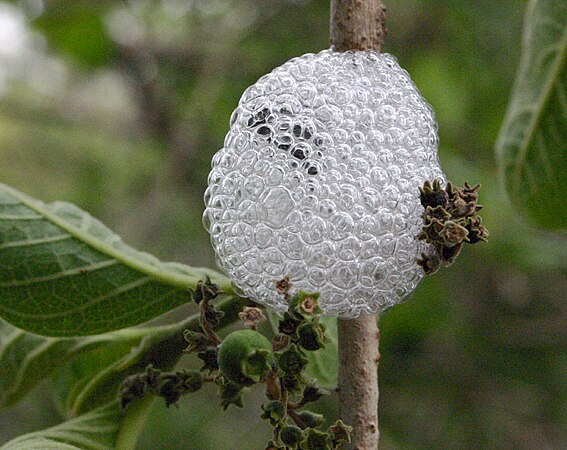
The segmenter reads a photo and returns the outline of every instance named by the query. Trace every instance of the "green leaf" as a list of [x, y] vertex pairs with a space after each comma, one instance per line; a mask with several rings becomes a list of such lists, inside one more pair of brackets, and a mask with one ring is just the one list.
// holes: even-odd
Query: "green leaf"
[[121, 413], [117, 404], [113, 403], [54, 427], [21, 436], [0, 447], [2, 450], [45, 449], [55, 448], [60, 449], [113, 449], [120, 429]]
[[[57, 387], [69, 412], [74, 415], [82, 414], [115, 398], [119, 385], [128, 375], [142, 370], [150, 363], [160, 368], [169, 370], [182, 355], [182, 351], [186, 346], [183, 336], [183, 330], [188, 329], [197, 331], [199, 322], [198, 316], [191, 316], [182, 321], [170, 325], [148, 328], [127, 329], [97, 336], [68, 339], [42, 337], [25, 332], [0, 321], [0, 407], [11, 406], [21, 399], [42, 380], [54, 374]], [[225, 313], [219, 325], [224, 326], [237, 320], [238, 313], [247, 300], [230, 297], [219, 302], [218, 307]]]
[[[175, 328], [167, 328], [157, 330], [143, 338], [138, 345], [134, 346], [129, 352], [112, 361], [108, 362], [105, 354], [99, 355], [87, 363], [88, 367], [83, 366], [84, 374], [77, 382], [69, 393], [66, 402], [66, 407], [72, 414], [77, 415], [91, 410], [116, 398], [120, 384], [130, 375], [141, 372], [150, 364], [163, 370], [171, 370], [182, 356], [186, 343], [183, 338], [182, 330]], [[73, 364], [71, 370], [76, 370], [77, 366]], [[86, 359], [91, 355], [86, 355], [82, 362]]]
[[69, 360], [84, 352], [90, 352], [100, 348], [116, 346], [119, 340], [123, 345], [130, 346], [141, 339], [141, 335], [128, 336], [124, 334], [109, 334], [93, 337], [69, 339], [47, 338], [27, 333], [0, 320], [0, 407], [7, 407], [13, 405], [21, 399], [42, 380], [53, 373]]
[[567, 171], [567, 5], [564, 0], [531, 0], [527, 9], [523, 42], [523, 53], [507, 114], [497, 144], [497, 154], [501, 175], [508, 194], [512, 202], [532, 224], [550, 230], [567, 230], [567, 203], [565, 199], [565, 178]]
[[305, 372], [307, 376], [316, 379], [319, 386], [331, 390], [336, 388], [338, 381], [338, 342], [337, 319], [333, 317], [321, 317], [320, 321], [326, 326], [324, 347], [316, 351], [304, 352], [309, 362], [306, 367]]
[[109, 450], [118, 448], [126, 450], [135, 448], [136, 441], [151, 405], [151, 399], [144, 399], [138, 403], [124, 415], [119, 408], [117, 402], [113, 402], [91, 412], [73, 419], [54, 427], [21, 436], [3, 445], [0, 449], [5, 450], [48, 449]]
[[0, 183], [0, 316], [15, 326], [40, 335], [67, 337], [101, 333], [143, 323], [188, 301], [187, 290], [208, 276], [227, 293], [233, 292], [230, 281], [222, 275], [209, 269], [190, 267], [175, 263], [163, 263], [147, 253], [142, 253], [123, 243], [120, 238], [100, 222], [70, 203], [57, 202], [47, 205]]
[[116, 47], [108, 35], [104, 21], [105, 8], [98, 2], [94, 5], [88, 5], [77, 2], [73, 5], [62, 5], [57, 3], [50, 4], [46, 11], [33, 22], [34, 26], [42, 32], [51, 46], [63, 54], [69, 55], [76, 61], [87, 67], [100, 67], [106, 65], [116, 53]]
[[[60, 373], [56, 380], [66, 398], [66, 409], [75, 415], [84, 413], [116, 398], [119, 385], [130, 375], [144, 371], [149, 364], [162, 370], [171, 370], [180, 359], [187, 344], [183, 336], [183, 330], [199, 331], [199, 316], [196, 314], [179, 323], [146, 329], [122, 330], [114, 334], [129, 332], [139, 333], [140, 339], [136, 344], [127, 350], [117, 349], [118, 341], [110, 348], [104, 348], [85, 354], [69, 363]], [[222, 328], [236, 321], [243, 306], [247, 304], [247, 300], [235, 298], [226, 298], [216, 305], [224, 314], [219, 325]]]
[[[117, 359], [108, 358], [108, 354], [99, 354], [92, 358], [90, 353], [83, 356], [83, 372], [78, 371], [79, 377], [75, 376], [76, 383], [69, 392], [66, 407], [73, 415], [81, 414], [116, 398], [118, 388], [124, 379], [133, 374], [141, 372], [150, 364], [162, 370], [172, 370], [183, 354], [183, 350], [188, 346], [183, 336], [183, 330], [200, 331], [199, 316], [195, 315], [182, 322], [141, 331], [142, 339], [126, 353], [122, 353]], [[238, 320], [238, 314], [249, 301], [237, 298], [227, 298], [217, 304], [218, 309], [225, 312], [218, 327], [224, 327]], [[75, 360], [68, 369], [77, 371]], [[63, 378], [68, 389], [72, 384], [68, 379]], [[141, 330], [136, 329], [131, 331], [136, 332]], [[88, 357], [89, 361], [84, 364]]]

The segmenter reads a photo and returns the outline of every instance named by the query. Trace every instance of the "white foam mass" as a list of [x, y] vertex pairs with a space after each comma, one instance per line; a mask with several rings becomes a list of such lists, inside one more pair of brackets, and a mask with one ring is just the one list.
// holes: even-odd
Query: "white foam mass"
[[414, 290], [424, 274], [416, 262], [421, 253], [433, 251], [428, 245], [416, 239], [422, 224], [423, 209], [419, 200], [419, 188], [425, 180], [444, 179], [437, 156], [438, 138], [434, 114], [406, 72], [392, 55], [372, 52], [337, 52], [326, 50], [316, 54], [308, 54], [292, 59], [261, 78], [245, 91], [232, 117], [223, 148], [215, 154], [205, 196], [204, 223], [211, 236], [218, 263], [246, 296], [279, 312], [288, 307], [273, 282], [289, 275], [295, 289], [320, 292], [320, 305], [326, 315], [353, 318], [362, 313], [376, 313], [398, 303]]

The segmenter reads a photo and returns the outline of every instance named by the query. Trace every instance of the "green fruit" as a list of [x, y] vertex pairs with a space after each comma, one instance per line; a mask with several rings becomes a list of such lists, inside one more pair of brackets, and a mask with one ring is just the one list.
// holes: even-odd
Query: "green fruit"
[[236, 331], [228, 335], [223, 341], [219, 347], [218, 354], [218, 361], [221, 373], [228, 379], [240, 385], [250, 385], [262, 381], [272, 369], [273, 359], [272, 346], [269, 340], [261, 334], [255, 331], [249, 329]]

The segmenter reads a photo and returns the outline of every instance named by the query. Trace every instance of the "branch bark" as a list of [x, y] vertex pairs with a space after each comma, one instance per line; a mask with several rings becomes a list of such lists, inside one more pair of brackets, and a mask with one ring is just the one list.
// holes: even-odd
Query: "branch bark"
[[[379, 432], [378, 425], [378, 362], [380, 357], [379, 350], [379, 333], [376, 315], [366, 315], [353, 320], [338, 319], [339, 372], [339, 404], [341, 420], [353, 427], [351, 444], [346, 448], [350, 450], [365, 450], [378, 449]], [[360, 50], [380, 50], [387, 33], [385, 25], [385, 8], [380, 0], [331, 0], [331, 14], [330, 39], [332, 48], [337, 51]]]
[[387, 32], [385, 24], [385, 15], [386, 9], [380, 0], [331, 0], [331, 7], [330, 40], [332, 48], [337, 51], [358, 50], [374, 50], [379, 51], [384, 42]]
[[353, 427], [351, 437], [352, 443], [345, 449], [352, 450], [366, 450], [377, 449], [379, 436], [378, 423], [378, 361], [380, 357], [379, 350], [379, 331], [377, 325], [377, 317], [373, 315], [366, 315], [353, 320], [339, 319], [338, 324], [339, 372], [339, 404], [340, 416], [344, 423]]

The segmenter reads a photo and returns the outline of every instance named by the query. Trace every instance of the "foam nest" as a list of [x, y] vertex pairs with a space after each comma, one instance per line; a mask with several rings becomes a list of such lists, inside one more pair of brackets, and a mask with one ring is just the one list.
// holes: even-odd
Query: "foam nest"
[[426, 180], [445, 179], [439, 164], [437, 127], [432, 109], [422, 97], [408, 74], [392, 55], [370, 51], [342, 53], [326, 50], [316, 54], [307, 54], [289, 61], [261, 78], [245, 91], [232, 117], [223, 148], [214, 155], [205, 198], [204, 224], [209, 232], [218, 262], [245, 296], [278, 311], [284, 311], [288, 305], [274, 287], [274, 281], [289, 276], [295, 289], [320, 292], [320, 305], [326, 315], [353, 318], [363, 313], [377, 313], [401, 301], [414, 290], [424, 274], [416, 262], [421, 253], [433, 252], [429, 244], [417, 240], [423, 221], [418, 189]]

